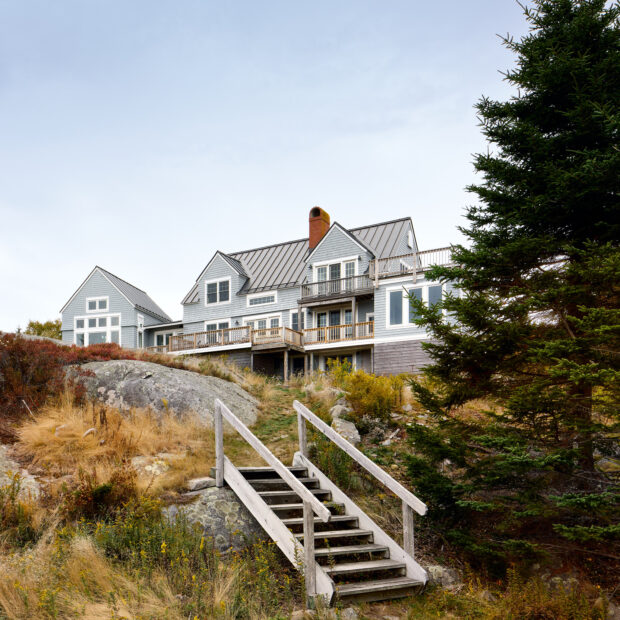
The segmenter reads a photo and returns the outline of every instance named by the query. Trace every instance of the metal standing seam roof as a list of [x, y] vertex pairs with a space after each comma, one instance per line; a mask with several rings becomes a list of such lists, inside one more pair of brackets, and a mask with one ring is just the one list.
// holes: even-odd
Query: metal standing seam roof
[[[248, 279], [239, 293], [245, 294], [267, 290], [290, 288], [301, 284], [305, 269], [305, 262], [309, 253], [308, 238], [248, 250], [226, 254], [219, 252], [237, 271], [242, 272], [232, 261], [239, 264]], [[412, 225], [411, 218], [407, 217], [377, 224], [349, 229], [345, 229], [371, 250], [376, 258], [384, 258], [395, 255], [399, 243]], [[183, 300], [182, 304], [198, 303], [200, 296], [198, 285], [203, 270], [192, 288]]]
[[150, 297], [147, 293], [116, 276], [101, 267], [97, 267], [130, 302], [138, 309], [146, 312], [166, 322], [172, 322], [172, 320]]

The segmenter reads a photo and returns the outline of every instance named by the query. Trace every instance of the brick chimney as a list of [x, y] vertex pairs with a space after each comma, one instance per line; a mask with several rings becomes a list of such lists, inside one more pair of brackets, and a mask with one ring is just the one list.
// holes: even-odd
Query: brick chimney
[[330, 228], [330, 217], [328, 213], [318, 206], [316, 206], [311, 209], [309, 217], [309, 249], [311, 250], [315, 248]]

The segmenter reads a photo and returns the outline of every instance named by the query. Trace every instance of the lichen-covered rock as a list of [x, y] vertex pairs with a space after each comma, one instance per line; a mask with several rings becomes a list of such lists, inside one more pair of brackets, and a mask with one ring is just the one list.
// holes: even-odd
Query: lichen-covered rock
[[332, 428], [344, 438], [352, 444], [355, 445], [359, 444], [361, 440], [360, 435], [356, 427], [353, 423], [339, 418], [335, 418], [332, 423]]
[[196, 493], [196, 499], [192, 504], [173, 505], [164, 509], [165, 514], [172, 519], [176, 518], [179, 513], [183, 513], [189, 522], [199, 524], [203, 529], [205, 537], [212, 539], [216, 548], [221, 552], [231, 549], [238, 550], [259, 539], [268, 540], [267, 535], [251, 514], [239, 500], [231, 489], [213, 487]]
[[190, 371], [176, 369], [149, 362], [130, 360], [113, 360], [102, 362], [91, 362], [80, 366], [91, 376], [84, 376], [73, 369], [69, 371], [70, 375], [85, 386], [89, 395], [112, 407], [124, 410], [131, 408], [150, 408], [156, 412], [161, 413], [168, 411], [181, 415], [185, 412], [194, 412], [208, 425], [212, 425], [213, 421], [214, 402], [217, 397], [238, 417], [247, 425], [251, 425], [256, 421], [258, 401], [238, 385], [216, 377], [206, 376]]
[[351, 412], [351, 408], [338, 404], [330, 409], [330, 413], [332, 420], [339, 418]]
[[438, 565], [426, 566], [429, 580], [429, 585], [433, 585], [447, 589], [454, 588], [462, 584], [459, 572], [455, 569]]
[[190, 479], [186, 485], [189, 492], [196, 491], [208, 488], [214, 487], [216, 484], [216, 480], [211, 477], [203, 477], [199, 478]]
[[18, 498], [21, 501], [36, 501], [40, 495], [40, 487], [39, 483], [34, 476], [24, 469], [10, 456], [9, 447], [5, 445], [0, 444], [0, 487], [10, 486], [13, 482], [19, 485]]

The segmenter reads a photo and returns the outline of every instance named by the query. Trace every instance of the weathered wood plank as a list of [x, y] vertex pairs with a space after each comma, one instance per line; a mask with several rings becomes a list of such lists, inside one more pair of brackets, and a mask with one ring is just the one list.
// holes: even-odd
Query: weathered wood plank
[[215, 436], [216, 466], [216, 486], [220, 488], [223, 487], [224, 481], [224, 457], [223, 434], [223, 429], [221, 403], [216, 399], [215, 406], [214, 426]]
[[315, 552], [314, 529], [314, 516], [312, 508], [309, 502], [303, 501], [303, 520], [304, 542], [304, 574], [306, 590], [306, 595], [309, 600], [313, 600], [316, 595], [316, 569]]
[[221, 414], [248, 443], [289, 485], [302, 500], [309, 502], [312, 506], [314, 513], [321, 518], [324, 522], [328, 521], [331, 513], [314, 495], [311, 491], [300, 482], [269, 450], [250, 430], [244, 423], [227, 408], [225, 404], [216, 398], [216, 407], [219, 402]]
[[410, 506], [404, 501], [402, 503], [403, 525], [403, 549], [412, 557], [414, 557], [414, 513]]
[[358, 517], [359, 528], [373, 531], [373, 539], [375, 544], [389, 549], [390, 558], [405, 563], [407, 567], [407, 575], [423, 583], [427, 581], [428, 577], [426, 572], [415, 560], [354, 502], [321, 471], [308, 459], [297, 452], [294, 457], [294, 464], [306, 467], [310, 475], [316, 477], [322, 487], [330, 490], [334, 501], [343, 504], [346, 514]]

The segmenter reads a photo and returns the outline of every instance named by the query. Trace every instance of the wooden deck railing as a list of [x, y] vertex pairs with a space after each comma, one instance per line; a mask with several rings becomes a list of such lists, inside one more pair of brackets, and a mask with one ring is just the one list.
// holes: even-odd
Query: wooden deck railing
[[271, 328], [255, 329], [252, 330], [252, 345], [277, 344], [288, 344], [302, 347], [302, 334], [287, 327], [269, 327]]
[[[171, 336], [168, 347], [156, 347], [164, 352], [172, 352], [240, 344], [246, 343], [254, 345], [266, 345], [264, 344], [303, 346], [303, 334], [288, 327], [276, 327], [260, 329], [253, 329], [249, 326], [223, 329]], [[155, 346], [148, 349], [155, 349]]]
[[223, 329], [171, 336], [169, 343], [169, 352], [229, 345], [247, 343], [251, 342], [251, 328], [247, 326]]
[[373, 321], [359, 323], [313, 328], [304, 330], [304, 344], [306, 345], [348, 341], [366, 339], [374, 337], [374, 323]]
[[383, 258], [370, 261], [369, 268], [369, 277], [375, 281], [379, 278], [389, 277], [401, 274], [406, 274], [424, 272], [434, 265], [448, 265], [452, 263], [450, 246], [442, 248], [434, 249], [419, 252], [396, 256]]
[[365, 275], [351, 276], [344, 278], [304, 284], [301, 287], [301, 300], [313, 298], [344, 296], [367, 291], [372, 291], [373, 283], [366, 273]]
[[168, 345], [154, 345], [156, 346], [152, 346], [146, 347], [146, 350], [151, 353], [167, 353], [169, 350]]

